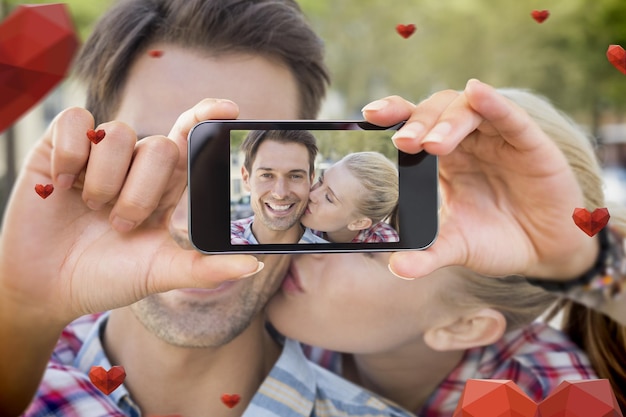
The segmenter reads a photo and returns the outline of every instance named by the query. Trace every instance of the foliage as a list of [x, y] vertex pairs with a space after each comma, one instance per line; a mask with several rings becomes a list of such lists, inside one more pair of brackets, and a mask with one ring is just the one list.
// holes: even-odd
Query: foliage
[[[609, 44], [620, 44], [626, 47], [626, 0], [553, 0], [546, 4], [537, 0], [390, 0], [297, 0], [324, 41], [327, 52], [327, 60], [333, 76], [333, 89], [339, 92], [346, 105], [343, 117], [358, 117], [360, 108], [369, 101], [389, 94], [398, 94], [416, 102], [435, 91], [446, 88], [461, 89], [469, 78], [475, 77], [499, 87], [519, 87], [531, 89], [552, 99], [558, 106], [575, 115], [579, 120], [596, 125], [602, 115], [618, 114], [626, 108], [626, 77], [609, 64], [605, 54]], [[96, 18], [116, 0], [66, 0], [81, 39], [85, 39]], [[412, 37], [405, 40], [394, 31], [397, 23], [415, 23], [418, 29]], [[50, 0], [0, 0], [6, 14], [19, 4], [46, 3]], [[539, 24], [530, 17], [530, 11], [548, 6], [551, 15], [544, 23]]]
[[[95, 20], [115, 1], [113, 0], [66, 0], [62, 2], [68, 5], [75, 27], [80, 39], [83, 40], [87, 37]], [[21, 0], [3, 0], [5, 7], [5, 14], [8, 15], [16, 6], [24, 4], [39, 4], [54, 3], [53, 1], [47, 0], [31, 0], [27, 1]]]
[[[375, 0], [343, 0], [336, 2], [313, 0], [300, 0], [302, 7], [325, 42], [329, 64], [333, 77], [333, 88], [344, 94], [349, 114], [357, 114], [362, 105], [374, 99], [391, 94], [398, 94], [415, 101], [443, 88], [461, 89], [469, 78], [475, 77], [499, 87], [518, 87], [531, 89], [552, 99], [557, 105], [586, 122], [595, 124], [600, 113], [622, 110], [626, 105], [626, 78], [607, 61], [605, 53], [610, 44], [620, 44], [626, 47], [626, 2], [622, 0], [556, 0], [549, 2], [550, 17], [540, 25], [530, 17], [531, 10], [542, 8], [539, 1], [500, 0], [396, 0], [392, 2]], [[415, 23], [418, 29], [412, 37], [405, 40], [394, 31], [397, 23]]]

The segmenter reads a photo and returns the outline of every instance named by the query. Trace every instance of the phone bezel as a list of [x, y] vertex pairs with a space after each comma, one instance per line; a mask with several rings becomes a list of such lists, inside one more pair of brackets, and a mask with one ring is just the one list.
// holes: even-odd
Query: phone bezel
[[[188, 215], [189, 237], [193, 246], [198, 250], [207, 254], [242, 253], [252, 254], [273, 253], [316, 253], [421, 250], [428, 248], [435, 240], [438, 232], [438, 158], [425, 152], [410, 154], [398, 150], [400, 240], [396, 242], [372, 243], [313, 243], [232, 245], [230, 239], [230, 175], [223, 175], [223, 172], [230, 172], [230, 130], [398, 130], [404, 123], [388, 127], [380, 127], [364, 121], [350, 120], [273, 120], [269, 121], [251, 120], [209, 120], [197, 124], [190, 132], [188, 138], [188, 158], [189, 211]], [[202, 169], [198, 175], [197, 169]]]

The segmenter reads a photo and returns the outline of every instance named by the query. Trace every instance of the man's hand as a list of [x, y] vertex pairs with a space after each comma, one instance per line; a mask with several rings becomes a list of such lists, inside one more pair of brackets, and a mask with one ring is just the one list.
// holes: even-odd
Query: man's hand
[[364, 109], [364, 115], [368, 121], [381, 125], [391, 125], [403, 120], [409, 120], [394, 137], [395, 146], [406, 152], [413, 153], [423, 150], [440, 156], [440, 181], [442, 200], [440, 215], [440, 231], [436, 241], [428, 250], [394, 253], [389, 265], [396, 274], [406, 277], [421, 277], [445, 265], [461, 265], [486, 275], [522, 274], [535, 277], [570, 278], [582, 273], [593, 264], [599, 245], [576, 227], [571, 216], [575, 207], [584, 207], [582, 190], [567, 160], [555, 143], [525, 111], [490, 87], [472, 79], [463, 92], [445, 91], [436, 94], [418, 105], [414, 105], [398, 97], [385, 98]]
[[[239, 111], [231, 101], [206, 100], [181, 115], [168, 136], [152, 136], [139, 141], [132, 129], [123, 123], [109, 122], [97, 127], [106, 131], [106, 137], [95, 146], [86, 137], [87, 129], [94, 128], [92, 116], [84, 109], [72, 108], [60, 114], [30, 156], [16, 186], [8, 208], [3, 230], [0, 268], [3, 297], [9, 297], [25, 306], [31, 305], [64, 323], [87, 313], [102, 311], [130, 304], [153, 293], [186, 287], [214, 288], [223, 281], [254, 272], [258, 266], [256, 259], [249, 256], [204, 256], [196, 251], [184, 250], [177, 245], [168, 232], [170, 215], [178, 203], [186, 186], [188, 132], [199, 121], [214, 118], [235, 118]], [[54, 193], [43, 201], [32, 188], [37, 184], [54, 183]]]
[[[206, 256], [196, 251], [183, 248], [176, 243], [169, 232], [170, 218], [186, 187], [188, 131], [199, 121], [214, 118], [226, 119], [238, 117], [238, 107], [229, 101], [205, 100], [179, 117], [168, 136], [152, 136], [139, 141], [134, 131], [124, 123], [110, 122], [97, 127], [107, 132], [105, 138], [96, 145], [88, 140], [87, 131], [94, 128], [94, 119], [88, 111], [77, 108], [68, 109], [58, 116], [28, 157], [8, 204], [0, 242], [0, 355], [0, 415], [19, 414], [34, 394], [51, 352], [64, 326], [81, 315], [103, 311], [131, 304], [151, 294], [186, 287], [214, 288], [224, 281], [252, 274], [264, 265], [251, 256], [241, 255]], [[44, 200], [34, 191], [35, 184], [54, 184], [54, 192]]]

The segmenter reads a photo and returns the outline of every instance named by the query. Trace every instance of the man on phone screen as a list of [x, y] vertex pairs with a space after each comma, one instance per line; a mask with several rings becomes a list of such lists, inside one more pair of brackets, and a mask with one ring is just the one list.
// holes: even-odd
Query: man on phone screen
[[314, 164], [317, 153], [316, 138], [307, 130], [256, 130], [249, 133], [242, 144], [241, 148], [245, 156], [241, 170], [244, 187], [250, 192], [250, 201], [254, 216], [231, 222], [231, 244], [327, 243], [322, 239], [300, 224], [300, 219], [307, 206], [309, 194], [314, 175]]

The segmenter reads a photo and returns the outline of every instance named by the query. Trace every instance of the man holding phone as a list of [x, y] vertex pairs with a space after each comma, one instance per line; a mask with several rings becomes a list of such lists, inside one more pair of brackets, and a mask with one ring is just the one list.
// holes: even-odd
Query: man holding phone
[[[77, 61], [78, 76], [87, 84], [87, 109], [72, 108], [60, 113], [28, 158], [8, 204], [0, 246], [0, 415], [18, 415], [26, 408], [39, 384], [39, 390], [26, 415], [109, 415], [313, 416], [331, 414], [393, 416], [409, 415], [306, 361], [296, 341], [279, 342], [266, 331], [263, 308], [280, 283], [288, 264], [287, 256], [266, 256], [261, 263], [249, 255], [205, 256], [192, 249], [188, 239], [186, 197], [187, 133], [200, 120], [237, 118], [272, 119], [314, 118], [328, 81], [320, 41], [309, 28], [294, 1], [153, 0], [124, 0], [110, 10], [98, 23]], [[116, 364], [125, 367], [125, 382], [108, 395], [91, 383], [89, 375], [93, 366], [108, 369]], [[43, 201], [33, 190], [34, 185], [54, 183], [54, 193]], [[87, 130], [102, 129], [107, 135], [97, 146], [86, 139]], [[216, 96], [231, 100], [203, 99]], [[66, 328], [69, 321], [85, 316]]]
[[327, 242], [313, 233], [310, 229], [303, 227], [299, 221], [307, 206], [309, 194], [315, 171], [315, 160], [317, 149], [315, 137], [308, 130], [254, 130], [247, 135], [241, 147], [245, 157], [241, 172], [245, 189], [250, 192], [250, 202], [255, 216], [231, 222], [231, 243], [235, 244], [321, 243]]

